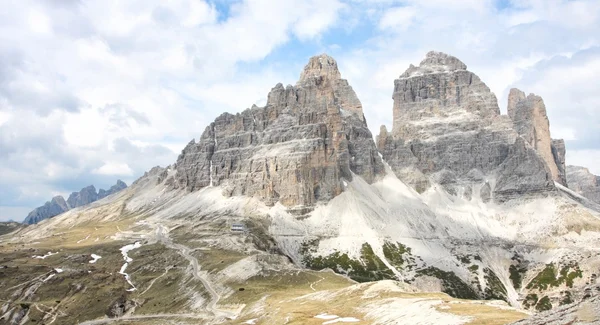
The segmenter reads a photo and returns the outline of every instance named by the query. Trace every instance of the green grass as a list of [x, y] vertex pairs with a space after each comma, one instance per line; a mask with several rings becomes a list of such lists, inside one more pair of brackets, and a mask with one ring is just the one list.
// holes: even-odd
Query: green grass
[[374, 281], [386, 279], [395, 279], [394, 273], [377, 257], [368, 243], [363, 244], [361, 250], [361, 254], [359, 259], [352, 259], [345, 253], [335, 252], [326, 256], [313, 256], [310, 254], [316, 251], [315, 242], [313, 241], [303, 245], [301, 252], [305, 253], [303, 261], [308, 268], [315, 270], [321, 270], [327, 268], [331, 269], [338, 273], [346, 275], [355, 281], [362, 282]]
[[583, 274], [576, 262], [570, 264], [562, 267], [558, 274], [556, 268], [553, 264], [547, 264], [545, 268], [529, 282], [526, 288], [529, 289], [536, 289], [544, 291], [551, 287], [557, 287], [564, 283], [567, 287], [572, 287], [574, 279], [578, 277], [581, 278]]
[[507, 291], [503, 284], [494, 272], [488, 268], [484, 268], [484, 277], [487, 283], [487, 286], [485, 290], [484, 295], [485, 299], [498, 299], [502, 300], [507, 301]]
[[426, 275], [438, 278], [442, 281], [443, 290], [442, 291], [453, 297], [464, 299], [479, 299], [479, 297], [475, 291], [469, 285], [464, 282], [453, 272], [443, 271], [438, 268], [434, 267], [429, 267], [422, 270], [417, 271], [417, 275]]
[[401, 270], [405, 268], [409, 270], [413, 268], [414, 264], [414, 259], [411, 255], [411, 248], [404, 245], [400, 243], [392, 243], [386, 241], [382, 247], [384, 255], [388, 262], [398, 270]]
[[546, 311], [552, 309], [552, 305], [549, 298], [546, 296], [545, 296], [539, 300], [535, 307], [538, 312]]
[[536, 305], [539, 299], [536, 293], [529, 293], [525, 298], [522, 305], [526, 309], [528, 309]]
[[567, 291], [563, 292], [564, 296], [562, 298], [559, 303], [560, 306], [570, 304], [574, 302], [571, 292]]

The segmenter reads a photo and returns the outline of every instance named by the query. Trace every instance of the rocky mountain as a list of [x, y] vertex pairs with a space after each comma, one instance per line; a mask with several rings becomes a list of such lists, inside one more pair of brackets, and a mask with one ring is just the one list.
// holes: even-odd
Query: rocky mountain
[[[383, 127], [377, 141], [379, 150], [398, 177], [421, 193], [429, 188], [432, 180], [443, 186], [448, 193], [469, 199], [477, 192], [483, 201], [495, 200], [499, 202], [528, 195], [535, 195], [555, 191], [550, 170], [545, 162], [530, 144], [531, 139], [520, 137], [509, 117], [500, 115], [496, 97], [485, 84], [460, 61], [456, 58], [440, 52], [429, 52], [418, 67], [411, 65], [394, 83], [393, 129], [390, 133]], [[517, 111], [525, 116], [525, 105], [520, 105]], [[513, 95], [509, 100], [509, 111], [513, 110], [511, 105], [516, 99]]]
[[[445, 53], [429, 52], [419, 66], [410, 66], [393, 84], [392, 131], [382, 127], [376, 142], [367, 128], [362, 105], [333, 58], [323, 54], [310, 59], [295, 85], [272, 87], [265, 107], [254, 106], [237, 114], [222, 114], [184, 148], [173, 166], [153, 168], [127, 188], [110, 197], [1, 237], [0, 255], [6, 263], [0, 282], [0, 292], [9, 299], [1, 303], [2, 319], [16, 325], [31, 320], [69, 324], [101, 324], [122, 320], [160, 325], [168, 321], [180, 324], [258, 324], [363, 322], [369, 324], [417, 323], [422, 324], [504, 324], [520, 320], [532, 313], [566, 310], [573, 303], [589, 300], [585, 289], [598, 284], [600, 229], [600, 210], [561, 183], [565, 152], [564, 143], [550, 139], [543, 102], [534, 95], [527, 96], [515, 90], [509, 101], [510, 115], [501, 115], [495, 95], [463, 62]], [[92, 195], [88, 189], [71, 201], [84, 201]]]
[[88, 186], [82, 189], [78, 192], [72, 192], [66, 201], [63, 197], [59, 195], [54, 197], [51, 201], [45, 203], [43, 206], [36, 208], [28, 214], [23, 223], [28, 224], [34, 224], [46, 219], [51, 218], [62, 213], [74, 208], [89, 204], [126, 188], [126, 184], [120, 180], [117, 180], [117, 183], [108, 190], [100, 189], [98, 193], [93, 185]]
[[576, 166], [570, 165], [566, 167], [566, 176], [569, 183], [569, 188], [586, 198], [596, 203], [600, 204], [600, 176], [593, 175], [586, 167]]
[[28, 224], [34, 224], [39, 222], [45, 219], [50, 218], [57, 215], [69, 210], [70, 207], [61, 195], [53, 197], [51, 201], [45, 203], [44, 205], [37, 208], [30, 212], [23, 222], [23, 223]]
[[101, 189], [98, 192], [97, 198], [98, 200], [103, 199], [103, 198], [116, 193], [126, 188], [127, 188], [127, 184], [120, 180], [117, 180], [116, 184], [112, 186], [107, 190]]
[[351, 86], [341, 76], [335, 60], [325, 54], [310, 59], [295, 86], [278, 84], [271, 90], [265, 107], [254, 107], [235, 115], [224, 113], [208, 126], [197, 143], [193, 139], [183, 150], [174, 168], [177, 172], [170, 184], [193, 191], [209, 186], [225, 185], [227, 195], [243, 195], [259, 197], [269, 205], [280, 203], [303, 213], [309, 211], [319, 202], [326, 202], [343, 192], [343, 180], [351, 181], [356, 174], [371, 183], [384, 173], [383, 165], [373, 141], [362, 111], [362, 106]]
[[526, 95], [519, 89], [514, 88], [510, 90], [508, 102], [508, 114], [513, 121], [515, 129], [522, 138], [526, 140], [529, 145], [533, 147], [543, 159], [549, 169], [553, 180], [567, 187], [565, 171], [565, 151], [564, 140], [554, 140], [550, 138], [549, 121], [547, 115], [545, 106], [542, 98], [533, 94]]

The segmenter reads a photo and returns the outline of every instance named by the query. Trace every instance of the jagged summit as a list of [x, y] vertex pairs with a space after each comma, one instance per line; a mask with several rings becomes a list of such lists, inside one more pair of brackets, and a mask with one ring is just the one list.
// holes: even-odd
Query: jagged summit
[[424, 58], [418, 67], [411, 64], [407, 70], [399, 78], [408, 78], [421, 75], [434, 73], [447, 72], [462, 70], [466, 70], [467, 66], [457, 58], [442, 52], [431, 51], [426, 54], [425, 60]]
[[72, 192], [66, 201], [61, 195], [53, 197], [51, 201], [46, 202], [43, 206], [36, 208], [28, 214], [23, 223], [28, 224], [34, 224], [46, 219], [48, 219], [77, 207], [83, 206], [104, 198], [105, 197], [118, 192], [126, 188], [127, 186], [123, 181], [117, 180], [116, 184], [112, 186], [108, 190], [100, 189], [97, 193], [95, 187], [92, 185], [82, 188], [79, 192]]
[[[294, 86], [278, 84], [271, 90], [267, 104], [234, 114], [222, 114], [207, 126], [199, 141], [190, 141], [173, 166], [152, 168], [125, 191], [34, 225], [15, 230], [0, 246], [4, 268], [0, 292], [5, 298], [2, 317], [15, 324], [34, 319], [42, 323], [85, 324], [142, 319], [158, 324], [168, 321], [185, 324], [229, 322], [271, 324], [354, 320], [364, 323], [466, 323], [499, 325], [510, 321], [498, 312], [511, 311], [513, 320], [526, 317], [518, 308], [540, 311], [587, 298], [587, 287], [598, 282], [600, 230], [600, 208], [574, 192], [553, 182], [544, 159], [527, 138], [515, 130], [517, 122], [499, 113], [495, 96], [474, 73], [461, 69], [421, 75], [394, 81], [394, 128], [381, 127], [377, 141], [379, 152], [363, 117], [352, 103], [360, 103], [346, 81], [338, 78], [332, 59], [315, 57], [302, 74], [304, 81]], [[447, 57], [432, 53], [424, 65], [462, 66]], [[460, 299], [489, 299], [495, 301], [470, 303], [435, 294], [418, 294], [441, 291]], [[331, 270], [366, 284], [356, 284], [328, 272], [314, 272], [306, 269]], [[56, 301], [51, 312], [30, 306], [43, 301]], [[583, 170], [580, 181], [595, 185], [600, 182]], [[275, 305], [279, 311], [265, 315], [263, 307]], [[528, 98], [515, 91], [514, 105]], [[487, 315], [474, 314], [476, 308], [485, 308]], [[516, 309], [498, 304], [501, 299]], [[559, 140], [551, 144], [565, 147]]]
[[327, 54], [323, 53], [324, 54], [317, 55], [310, 58], [308, 64], [304, 68], [296, 85], [301, 85], [306, 82], [315, 79], [322, 79], [332, 81], [336, 80], [341, 79], [341, 76], [336, 60]]
[[309, 210], [319, 202], [330, 200], [343, 191], [343, 179], [350, 181], [355, 173], [371, 183], [384, 170], [362, 112], [362, 105], [351, 86], [341, 76], [336, 61], [327, 55], [323, 54], [311, 58], [301, 74], [300, 79], [295, 86], [278, 84], [269, 92], [266, 107], [253, 107], [236, 115], [222, 114], [203, 133], [198, 143], [193, 141], [188, 144], [178, 159], [172, 185], [193, 191], [209, 186], [224, 186], [227, 195], [239, 195], [256, 196], [271, 206], [278, 202], [288, 207], [297, 207], [301, 210]]
[[[520, 196], [524, 193], [545, 193], [554, 189], [546, 174], [541, 154], [537, 155], [530, 139], [525, 139], [529, 145], [525, 146], [516, 140], [521, 133], [516, 131], [516, 123], [507, 116], [500, 115], [497, 98], [483, 81], [473, 72], [466, 70], [466, 65], [456, 58], [447, 54], [431, 51], [418, 67], [411, 66], [394, 84], [393, 128], [391, 132], [382, 132], [377, 143], [379, 149], [398, 177], [419, 190], [426, 190], [431, 179], [444, 185], [447, 191], [452, 194], [463, 192], [466, 197], [471, 197], [472, 193], [479, 193], [482, 200], [502, 201]], [[550, 147], [549, 132], [544, 157], [554, 161]], [[512, 102], [517, 102], [522, 94], [514, 90]], [[527, 181], [520, 182], [514, 175], [527, 175]], [[557, 157], [562, 154], [557, 149]]]

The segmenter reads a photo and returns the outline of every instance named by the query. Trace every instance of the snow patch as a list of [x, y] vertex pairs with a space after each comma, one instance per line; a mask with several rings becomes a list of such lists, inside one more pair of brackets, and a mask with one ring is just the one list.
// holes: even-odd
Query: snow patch
[[54, 268], [55, 272], [59, 273], [63, 273], [65, 271], [63, 269], [59, 268], [55, 268], [55, 270]]
[[130, 244], [125, 246], [121, 248], [120, 249], [121, 252], [125, 261], [120, 270], [118, 273], [122, 275], [124, 275], [126, 281], [130, 284], [132, 288], [128, 289], [126, 290], [130, 292], [136, 290], [136, 288], [132, 282], [131, 281], [129, 274], [125, 273], [129, 263], [130, 263], [134, 260], [128, 256], [128, 252], [134, 249], [141, 247], [141, 243], [139, 242], [135, 242], [134, 244]]
[[359, 322], [360, 320], [356, 318], [352, 317], [342, 317], [340, 318], [339, 318], [324, 322], [323, 325], [330, 324], [332, 324], [340, 322], [344, 323], [355, 322]]
[[88, 239], [89, 239], [90, 235], [88, 234], [85, 238], [78, 241], [77, 242], [78, 244]]
[[92, 260], [89, 261], [89, 263], [93, 264], [97, 262], [100, 258], [103, 258], [100, 256], [95, 254], [91, 254]]
[[340, 316], [334, 315], [330, 315], [326, 313], [324, 313], [314, 316], [314, 318], [322, 319], [327, 320], [338, 318]]
[[43, 256], [40, 256], [36, 255], [32, 256], [33, 258], [40, 259], [46, 259], [46, 258], [51, 256], [54, 255], [58, 254], [58, 252], [52, 253], [53, 252], [49, 252]]
[[259, 319], [251, 319], [246, 321], [242, 324], [256, 324], [256, 321]]
[[332, 324], [340, 322], [359, 322], [360, 320], [356, 318], [352, 317], [338, 317], [340, 316], [324, 313], [314, 316], [314, 318], [322, 319], [327, 321], [323, 323], [323, 325], [330, 324]]

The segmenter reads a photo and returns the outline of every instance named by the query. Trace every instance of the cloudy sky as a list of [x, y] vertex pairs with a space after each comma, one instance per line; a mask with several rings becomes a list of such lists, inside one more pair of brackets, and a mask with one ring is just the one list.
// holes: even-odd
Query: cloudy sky
[[238, 112], [254, 104], [264, 105], [268, 91], [277, 83], [294, 84], [309, 56], [325, 52], [337, 59], [343, 77], [349, 80], [361, 100], [369, 126], [375, 132], [382, 123], [391, 126], [393, 81], [412, 63], [417, 64], [430, 49], [456, 55], [495, 92], [505, 113], [508, 90], [513, 86], [542, 96], [546, 102], [553, 137], [567, 140], [567, 164], [583, 165], [600, 175], [600, 1], [566, 0], [372, 0], [242, 0], [125, 0], [4, 0], [0, 12], [0, 220], [22, 220], [30, 210], [58, 194], [66, 195], [87, 185], [106, 188], [121, 178], [129, 184], [152, 166], [171, 164], [188, 141], [199, 137], [205, 126], [223, 111]]

